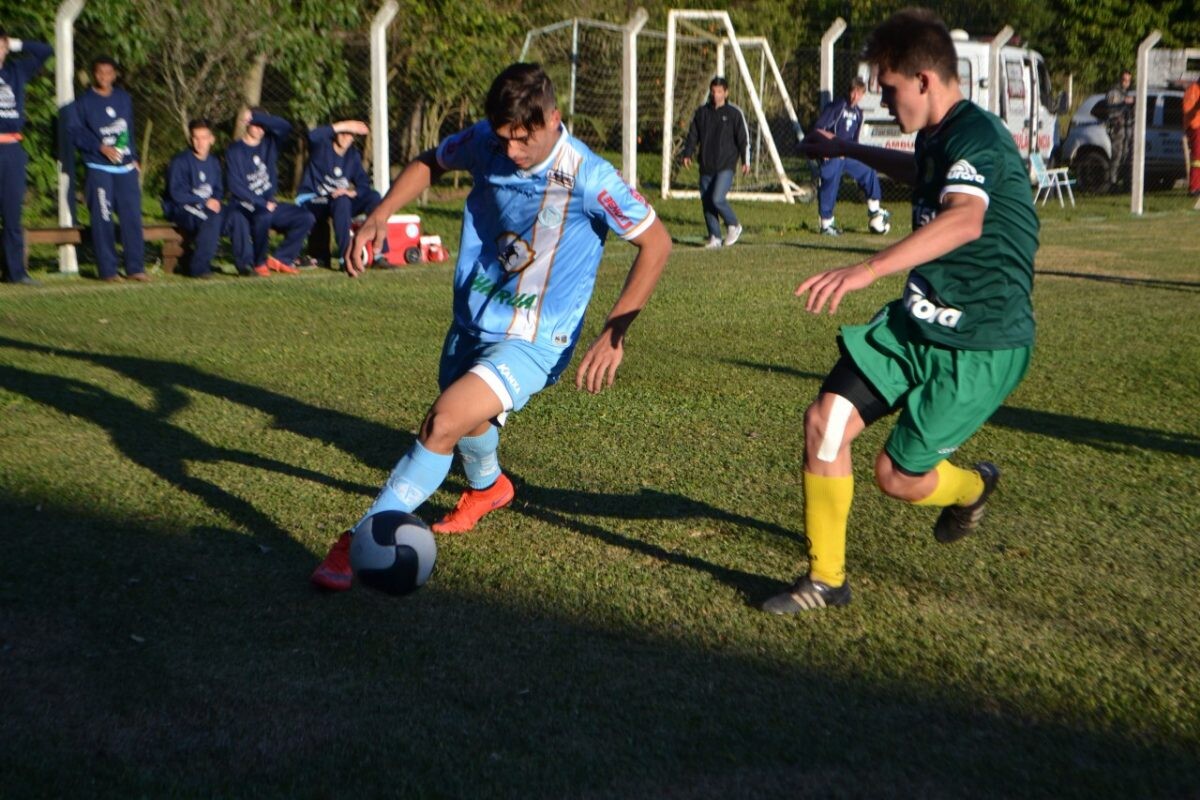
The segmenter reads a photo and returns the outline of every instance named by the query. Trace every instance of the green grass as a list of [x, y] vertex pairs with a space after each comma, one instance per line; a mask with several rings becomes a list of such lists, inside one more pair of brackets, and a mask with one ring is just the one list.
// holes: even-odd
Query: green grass
[[[45, 274], [40, 291], [0, 285], [0, 641], [0, 796], [823, 797], [1195, 796], [1200, 787], [1200, 645], [1197, 629], [1200, 433], [1200, 240], [1186, 199], [1163, 201], [1141, 220], [1104, 197], [1064, 211], [1046, 206], [1036, 294], [1040, 339], [1031, 375], [959, 457], [995, 459], [1005, 476], [980, 536], [947, 547], [932, 540], [932, 512], [885, 499], [872, 485], [869, 465], [889, 426], [872, 428], [860, 439], [848, 563], [856, 595], [852, 607], [797, 619], [772, 618], [754, 608], [804, 566], [800, 473], [801, 413], [834, 359], [836, 324], [863, 320], [901, 288], [895, 277], [847, 299], [836, 318], [806, 316], [790, 291], [808, 273], [859, 258], [882, 241], [854, 233], [833, 241], [812, 236], [815, 208], [741, 204], [748, 234], [732, 252], [705, 252], [695, 203], [657, 203], [678, 244], [658, 292], [633, 329], [617, 386], [596, 398], [575, 391], [568, 377], [509, 420], [500, 456], [518, 484], [518, 500], [468, 536], [439, 539], [439, 562], [429, 586], [402, 600], [360, 589], [332, 598], [310, 592], [306, 577], [337, 533], [365, 508], [435, 395], [436, 366], [451, 296], [448, 265], [426, 265], [352, 281], [325, 271], [259, 281], [161, 279], [142, 287]], [[609, 243], [584, 341], [589, 341], [619, 289], [633, 250]], [[457, 210], [449, 203], [425, 211], [427, 228], [455, 242]], [[456, 472], [421, 513], [433, 519], [453, 503], [463, 482]], [[842, 221], [865, 228], [861, 206], [846, 204]]]

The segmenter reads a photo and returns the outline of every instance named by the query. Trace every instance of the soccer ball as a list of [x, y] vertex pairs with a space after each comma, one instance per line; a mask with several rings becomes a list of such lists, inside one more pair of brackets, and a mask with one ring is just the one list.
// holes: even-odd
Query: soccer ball
[[869, 229], [873, 234], [884, 235], [890, 231], [890, 212], [882, 209], [880, 211], [870, 216], [868, 224]]
[[436, 560], [436, 545], [431, 531], [421, 519], [411, 514], [398, 511], [383, 511], [367, 517], [354, 530], [350, 548], [351, 568], [363, 584], [392, 595], [404, 595], [413, 592], [428, 580]]

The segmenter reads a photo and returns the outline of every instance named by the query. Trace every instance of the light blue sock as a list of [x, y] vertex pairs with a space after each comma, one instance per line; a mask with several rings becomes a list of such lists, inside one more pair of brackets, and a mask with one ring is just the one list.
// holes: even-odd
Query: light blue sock
[[478, 490], [485, 489], [492, 485], [501, 473], [497, 454], [499, 439], [497, 426], [490, 425], [487, 431], [479, 436], [461, 438], [456, 448], [461, 458], [464, 472], [471, 487]]
[[395, 511], [411, 512], [421, 505], [443, 482], [449, 471], [453, 458], [451, 454], [443, 455], [431, 452], [417, 440], [397, 464], [374, 502], [363, 518], [381, 511]]

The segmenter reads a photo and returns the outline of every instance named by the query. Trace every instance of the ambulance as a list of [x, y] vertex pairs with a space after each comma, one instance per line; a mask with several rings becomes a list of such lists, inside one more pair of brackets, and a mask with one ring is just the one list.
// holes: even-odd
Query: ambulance
[[[1000, 49], [1000, 75], [992, 76], [989, 42], [971, 39], [965, 31], [955, 29], [951, 33], [958, 56], [958, 73], [963, 96], [987, 110], [992, 92], [999, 92], [999, 115], [1006, 123], [1023, 158], [1028, 162], [1032, 145], [1048, 164], [1058, 139], [1056, 118], [1066, 107], [1066, 96], [1052, 97], [1049, 77], [1043, 57], [1037, 52], [1022, 46], [1007, 45]], [[916, 133], [904, 134], [881, 102], [881, 90], [868, 65], [864, 63], [859, 65], [859, 75], [867, 84], [867, 92], [860, 103], [865, 116], [859, 140], [862, 144], [912, 151]]]

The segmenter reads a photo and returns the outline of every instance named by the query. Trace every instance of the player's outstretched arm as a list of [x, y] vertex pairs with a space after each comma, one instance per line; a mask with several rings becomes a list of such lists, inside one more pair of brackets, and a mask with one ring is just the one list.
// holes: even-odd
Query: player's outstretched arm
[[444, 171], [437, 162], [435, 150], [429, 150], [420, 154], [404, 168], [378, 206], [367, 218], [356, 234], [347, 253], [343, 254], [349, 277], [356, 277], [370, 266], [369, 261], [364, 259], [364, 248], [370, 243], [373, 252], [380, 252], [386, 238], [388, 217], [414, 200], [438, 178]]
[[797, 298], [809, 294], [805, 310], [819, 314], [828, 301], [830, 314], [834, 314], [846, 293], [867, 287], [880, 277], [912, 268], [942, 256], [981, 236], [986, 204], [979, 196], [962, 193], [946, 194], [937, 217], [898, 242], [862, 263], [813, 275], [798, 286], [794, 293]]
[[855, 159], [880, 172], [884, 172], [895, 180], [914, 185], [916, 178], [916, 165], [912, 153], [880, 147], [864, 145], [838, 138], [828, 131], [813, 128], [801, 142], [802, 151], [810, 158], [830, 158], [847, 157]]
[[649, 228], [631, 241], [638, 251], [621, 293], [607, 318], [602, 332], [587, 350], [579, 366], [576, 376], [576, 388], [598, 393], [613, 383], [618, 368], [623, 358], [623, 346], [625, 334], [629, 326], [649, 299], [667, 262], [672, 246], [671, 238], [661, 220], [656, 219]]

